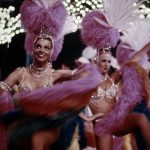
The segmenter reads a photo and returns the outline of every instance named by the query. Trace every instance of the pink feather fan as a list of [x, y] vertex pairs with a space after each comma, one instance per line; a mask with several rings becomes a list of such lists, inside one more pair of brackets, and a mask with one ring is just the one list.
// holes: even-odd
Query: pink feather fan
[[[61, 83], [62, 84], [57, 84], [52, 87], [43, 89], [39, 89], [32, 92], [24, 92], [19, 94], [16, 98], [19, 106], [24, 112], [28, 114], [39, 115], [43, 115], [52, 116], [58, 113], [72, 110], [76, 111], [79, 110], [87, 105], [93, 92], [95, 92], [100, 81], [99, 79], [100, 75], [99, 71], [95, 65], [87, 64], [89, 65], [84, 65], [79, 71], [78, 69], [79, 74], [76, 75], [77, 79]], [[79, 79], [77, 78], [81, 75], [82, 75], [85, 74], [86, 76]]]
[[[6, 92], [0, 95], [0, 115], [3, 115], [1, 114], [6, 113], [13, 110], [14, 108], [12, 101], [12, 97], [11, 94], [10, 94]], [[0, 123], [0, 150], [7, 150], [7, 130], [5, 125], [1, 122]]]

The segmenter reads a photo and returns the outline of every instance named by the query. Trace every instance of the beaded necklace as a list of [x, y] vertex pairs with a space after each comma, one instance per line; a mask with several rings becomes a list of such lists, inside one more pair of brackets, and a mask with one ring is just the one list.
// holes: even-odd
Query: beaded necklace
[[44, 68], [39, 68], [35, 67], [32, 63], [29, 68], [33, 76], [37, 78], [42, 77], [49, 69], [50, 67], [51, 69], [51, 65], [49, 62], [48, 65]]

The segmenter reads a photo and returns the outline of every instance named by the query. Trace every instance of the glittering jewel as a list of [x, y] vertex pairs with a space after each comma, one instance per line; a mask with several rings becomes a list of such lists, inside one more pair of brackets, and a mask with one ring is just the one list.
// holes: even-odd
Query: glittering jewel
[[106, 87], [103, 86], [101, 82], [100, 86], [96, 89], [98, 90], [94, 93], [93, 94], [91, 97], [92, 99], [97, 100], [101, 98], [103, 98], [107, 101], [112, 101], [116, 95], [117, 89], [117, 88], [114, 84], [111, 78], [107, 75], [105, 77], [101, 78], [101, 81], [105, 81], [108, 77], [112, 82], [112, 84], [107, 90]]
[[108, 75], [106, 74], [105, 76], [101, 76], [100, 79], [101, 82], [105, 81], [107, 79]]
[[32, 63], [30, 66], [30, 70], [33, 76], [37, 78], [38, 78], [44, 75], [49, 69], [50, 67], [51, 69], [51, 65], [49, 62], [48, 65], [44, 68], [39, 68], [35, 67]]

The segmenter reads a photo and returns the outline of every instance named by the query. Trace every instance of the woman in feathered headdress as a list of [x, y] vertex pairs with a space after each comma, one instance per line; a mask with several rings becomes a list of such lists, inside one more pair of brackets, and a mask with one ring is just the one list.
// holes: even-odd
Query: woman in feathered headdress
[[[76, 114], [78, 114], [80, 111], [87, 103], [91, 94], [96, 88], [99, 81], [97, 68], [90, 65], [81, 67], [76, 73], [76, 78], [72, 81], [64, 82], [60, 84], [52, 85], [59, 80], [64, 80], [72, 78], [72, 71], [68, 70], [54, 70], [51, 63], [57, 56], [61, 49], [62, 43], [58, 40], [63, 38], [64, 31], [67, 32], [64, 28], [67, 17], [67, 12], [60, 0], [53, 0], [49, 1], [43, 0], [25, 0], [21, 7], [21, 15], [22, 23], [27, 34], [26, 35], [25, 47], [28, 52], [32, 52], [33, 63], [30, 66], [17, 69], [7, 77], [5, 81], [0, 83], [0, 109], [1, 119], [5, 124], [13, 122], [13, 117], [19, 121], [8, 128], [10, 149], [30, 149], [34, 150], [49, 149], [51, 144], [55, 142], [59, 134], [59, 126]], [[3, 123], [0, 124], [1, 143], [0, 149], [5, 150], [7, 149], [7, 143], [6, 129]], [[13, 85], [17, 85], [14, 90], [20, 93], [16, 97], [17, 100], [12, 101], [13, 97], [11, 94]], [[16, 108], [21, 109], [24, 114], [15, 115], [16, 111], [12, 111]], [[24, 143], [28, 137], [32, 143], [32, 149], [28, 144], [30, 143]], [[4, 114], [12, 110], [11, 116], [8, 114]], [[38, 132], [42, 130], [49, 130], [45, 132]], [[92, 84], [88, 84], [92, 81]]]
[[[150, 138], [146, 132], [150, 130], [150, 127], [148, 121], [144, 116], [137, 114], [129, 114], [130, 111], [135, 107], [137, 103], [141, 101], [143, 97], [149, 97], [149, 93], [146, 88], [146, 84], [148, 80], [147, 72], [139, 65], [134, 61], [129, 60], [132, 62], [124, 63], [121, 69], [121, 77], [119, 73], [119, 78], [122, 77], [122, 86], [119, 92], [119, 96], [115, 87], [116, 78], [118, 80], [116, 75], [112, 77], [112, 79], [107, 76], [104, 77], [103, 84], [100, 84], [95, 94], [93, 94], [92, 98], [89, 104], [93, 113], [105, 113], [105, 116], [101, 119], [94, 122], [94, 128], [96, 136], [96, 143], [98, 149], [112, 149], [112, 134], [119, 135], [123, 135], [130, 132], [135, 128], [140, 128], [140, 130], [144, 136], [149, 148], [150, 144], [149, 138]], [[104, 75], [107, 75], [107, 71], [111, 62], [110, 55], [104, 53], [105, 49], [109, 49], [109, 47], [116, 47], [118, 40], [119, 42], [120, 36], [119, 31], [125, 32], [130, 23], [136, 21], [138, 16], [134, 12], [139, 5], [137, 0], [128, 1], [120, 0], [113, 1], [109, 0], [103, 0], [104, 4], [104, 11], [102, 12], [98, 10], [91, 12], [84, 17], [82, 24], [82, 38], [84, 42], [88, 45], [98, 49], [97, 54], [96, 61], [99, 67], [101, 72], [105, 71]], [[147, 44], [141, 51], [144, 51], [144, 53], [149, 50], [150, 44], [144, 43]], [[140, 56], [133, 56], [134, 60]], [[140, 116], [144, 122], [139, 121]], [[102, 64], [105, 64], [102, 69]], [[119, 59], [122, 60], [122, 58]]]

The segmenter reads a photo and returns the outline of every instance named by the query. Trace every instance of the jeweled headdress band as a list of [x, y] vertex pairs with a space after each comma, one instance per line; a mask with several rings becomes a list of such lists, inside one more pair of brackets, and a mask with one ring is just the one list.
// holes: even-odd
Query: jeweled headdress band
[[35, 39], [33, 43], [33, 48], [35, 44], [38, 39], [46, 39], [50, 41], [51, 43], [51, 49], [50, 60], [52, 58], [54, 45], [53, 38], [49, 35], [46, 33], [46, 28], [45, 27], [41, 27], [40, 33], [39, 34]]
[[52, 42], [52, 49], [54, 47], [54, 43], [52, 37], [47, 33], [47, 29], [43, 26], [44, 27], [41, 27], [39, 34], [38, 34], [33, 43], [34, 45], [35, 43], [38, 39], [47, 39]]
[[95, 57], [94, 58], [95, 61], [98, 62], [100, 57], [100, 55], [104, 54], [108, 54], [111, 55], [111, 47], [105, 47], [107, 48], [99, 49], [98, 48], [97, 53]]

